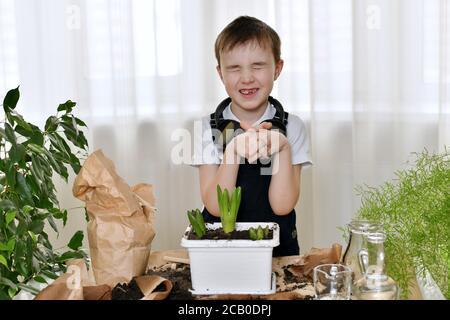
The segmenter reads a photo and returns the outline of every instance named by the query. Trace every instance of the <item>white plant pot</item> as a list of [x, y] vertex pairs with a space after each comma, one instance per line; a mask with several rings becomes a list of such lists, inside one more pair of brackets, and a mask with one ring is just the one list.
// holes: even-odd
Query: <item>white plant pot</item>
[[[187, 248], [189, 254], [192, 288], [191, 292], [195, 295], [210, 294], [270, 294], [275, 292], [275, 274], [272, 274], [272, 256], [273, 248], [279, 245], [279, 225], [275, 223], [236, 223], [236, 230], [247, 230], [251, 227], [257, 228], [259, 226], [264, 227], [268, 226], [273, 232], [273, 238], [269, 240], [188, 240], [188, 236], [192, 226], [188, 227], [181, 241], [181, 246]], [[208, 230], [214, 230], [222, 227], [221, 223], [206, 224]]]

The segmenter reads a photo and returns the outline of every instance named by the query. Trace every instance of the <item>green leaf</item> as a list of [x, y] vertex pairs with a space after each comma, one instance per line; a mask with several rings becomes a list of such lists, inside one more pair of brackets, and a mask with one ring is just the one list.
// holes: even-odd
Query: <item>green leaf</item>
[[10, 287], [8, 290], [8, 294], [11, 300], [12, 299], [14, 299], [12, 298], [16, 295], [17, 291], [18, 290], [14, 290], [16, 289]]
[[17, 290], [17, 286], [12, 281], [7, 278], [0, 276], [0, 283], [5, 285], [16, 290]]
[[39, 160], [35, 155], [31, 155], [31, 158], [32, 164], [30, 167], [32, 174], [36, 178], [38, 183], [43, 182], [44, 182], [43, 170], [41, 164]]
[[22, 200], [23, 199], [24, 200], [26, 204], [28, 204], [34, 207], [34, 203], [32, 195], [24, 177], [20, 172], [16, 172], [17, 185], [17, 189]]
[[54, 272], [47, 270], [41, 270], [41, 273], [50, 278], [54, 280], [58, 278], [59, 276]]
[[12, 210], [7, 212], [5, 218], [6, 226], [14, 220], [16, 216], [16, 211], [15, 211]]
[[36, 295], [40, 292], [39, 290], [31, 286], [20, 283], [18, 283], [17, 286], [18, 287], [23, 290], [33, 294]]
[[25, 155], [26, 151], [25, 147], [21, 144], [15, 144], [17, 145], [12, 145], [12, 146], [9, 151], [9, 155], [10, 159], [13, 163], [17, 163], [23, 159]]
[[85, 148], [83, 147], [87, 145], [87, 141], [82, 131], [78, 131], [78, 129], [77, 128], [72, 126], [72, 123], [68, 124], [69, 123], [61, 123], [60, 125], [64, 128], [64, 132], [66, 137], [70, 141], [76, 146], [80, 148]]
[[33, 279], [38, 282], [40, 283], [47, 284], [47, 281], [41, 276], [35, 276]]
[[78, 118], [73, 116], [73, 119], [75, 119], [76, 124], [80, 126], [88, 128], [86, 127], [88, 126], [84, 123], [86, 122], [84, 122]]
[[19, 87], [16, 88], [11, 90], [6, 94], [6, 95], [3, 101], [3, 106], [5, 110], [5, 112], [9, 112], [10, 110], [8, 109], [13, 109], [15, 108], [20, 97]]
[[220, 186], [218, 183], [217, 188], [217, 198], [219, 210], [220, 214], [222, 214], [223, 210], [222, 195], [222, 191]]
[[252, 226], [249, 230], [249, 235], [250, 239], [255, 241], [256, 239], [257, 241], [257, 236], [256, 231]]
[[65, 104], [60, 104], [58, 107], [57, 111], [64, 111], [69, 114], [76, 105], [76, 103], [71, 101], [72, 100], [69, 100], [64, 103]]
[[67, 143], [66, 142], [58, 133], [55, 132], [48, 135], [51, 143], [55, 149], [59, 151], [59, 152], [63, 158], [67, 163], [70, 163], [71, 159], [71, 150]]
[[8, 143], [9, 141], [12, 145], [16, 145], [17, 142], [15, 133], [13, 129], [10, 124], [6, 123], [5, 124], [5, 132]]
[[[196, 215], [196, 211], [192, 210], [193, 211], [188, 211], [188, 218], [198, 238], [202, 238], [205, 233], [206, 229], [206, 228], [204, 225], [203, 218]], [[202, 223], [203, 221], [203, 225]]]
[[5, 257], [1, 254], [0, 255], [0, 263], [4, 265], [5, 267], [9, 269], [7, 261]]
[[27, 145], [31, 143], [34, 143], [35, 145], [42, 146], [44, 145], [44, 137], [41, 131], [37, 127], [32, 130], [34, 131], [28, 132], [30, 131], [21, 130], [20, 127], [16, 127], [16, 131], [21, 134], [30, 138], [30, 139], [23, 143], [25, 145]]
[[229, 214], [229, 193], [227, 189], [225, 188], [222, 195], [223, 199], [223, 204], [224, 214], [227, 215]]
[[33, 220], [29, 226], [29, 230], [36, 234], [41, 234], [44, 228], [44, 222], [41, 220]]
[[7, 210], [16, 209], [16, 207], [12, 201], [8, 200], [0, 200], [0, 210], [6, 211]]
[[10, 114], [7, 114], [8, 119], [12, 124], [13, 122], [17, 123], [16, 130], [18, 125], [27, 131], [32, 131], [32, 128], [30, 124], [26, 122], [22, 116], [15, 111], [13, 110], [11, 110]]
[[28, 266], [25, 260], [21, 259], [22, 260], [16, 260], [16, 265], [17, 271], [23, 276], [28, 278], [29, 272]]
[[55, 232], [57, 233], [59, 232], [56, 224], [52, 216], [50, 214], [47, 218], [47, 221], [48, 219], [50, 225]]
[[259, 240], [263, 239], [264, 235], [264, 232], [261, 226], [258, 226], [257, 231], [257, 239]]
[[70, 240], [67, 246], [73, 250], [77, 250], [82, 246], [82, 242], [84, 237], [84, 235], [82, 231], [77, 231]]
[[45, 129], [46, 132], [52, 132], [56, 131], [57, 128], [59, 123], [59, 119], [53, 115], [46, 120]]
[[62, 219], [63, 221], [63, 223], [64, 227], [67, 221], [67, 210], [62, 210], [62, 211], [56, 208], [51, 208], [50, 207], [49, 212], [51, 212], [54, 218], [55, 217], [57, 219]]
[[45, 154], [46, 150], [46, 149], [40, 146], [33, 143], [29, 143], [27, 147], [32, 151], [38, 154], [42, 154], [41, 155]]
[[28, 227], [27, 221], [26, 223], [24, 220], [20, 220], [16, 230], [16, 234], [20, 236], [24, 234], [26, 231]]
[[8, 162], [6, 165], [6, 178], [8, 185], [12, 188], [14, 188], [16, 184], [16, 171], [13, 163], [12, 162]]
[[56, 259], [56, 261], [61, 262], [63, 262], [72, 259], [76, 259], [83, 258], [83, 254], [81, 252], [69, 251], [64, 253], [61, 256]]

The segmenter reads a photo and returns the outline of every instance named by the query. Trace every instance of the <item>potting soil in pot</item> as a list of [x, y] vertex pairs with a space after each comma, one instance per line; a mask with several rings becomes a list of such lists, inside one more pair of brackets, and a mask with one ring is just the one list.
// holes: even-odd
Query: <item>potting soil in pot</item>
[[[235, 230], [229, 233], [225, 233], [222, 228], [212, 230], [207, 230], [205, 235], [200, 239], [205, 240], [251, 240], [249, 234], [248, 230]], [[191, 231], [188, 236], [188, 240], [198, 240], [198, 237]], [[263, 240], [269, 240], [273, 238], [273, 230], [270, 229], [269, 232], [268, 237], [264, 237]]]
[[160, 276], [170, 280], [174, 286], [167, 298], [169, 300], [181, 300], [204, 299], [241, 299], [258, 300], [262, 299], [275, 300], [279, 299], [284, 300], [304, 300], [313, 298], [312, 278], [295, 273], [291, 265], [283, 265], [277, 266], [274, 270], [277, 274], [277, 292], [269, 295], [219, 295], [193, 296], [189, 290], [193, 287], [191, 285], [190, 270], [189, 265], [180, 263], [169, 263], [159, 267], [148, 270], [147, 274]]

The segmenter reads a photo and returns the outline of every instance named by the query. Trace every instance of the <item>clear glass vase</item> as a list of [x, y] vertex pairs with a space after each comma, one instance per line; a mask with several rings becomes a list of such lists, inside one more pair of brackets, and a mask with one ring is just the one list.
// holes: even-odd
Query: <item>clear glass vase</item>
[[352, 291], [352, 299], [357, 300], [397, 300], [399, 297], [399, 289], [395, 281], [386, 274], [385, 267], [385, 260], [384, 243], [386, 239], [386, 234], [382, 232], [376, 232], [374, 233], [369, 233], [363, 237], [365, 237], [367, 248], [361, 249], [358, 255], [359, 259], [359, 262], [363, 276], [355, 282]]
[[372, 232], [381, 231], [381, 224], [377, 222], [370, 221], [364, 220], [354, 220], [348, 225], [349, 235], [349, 240], [346, 249], [342, 258], [342, 264], [347, 265], [352, 271], [352, 282], [354, 283], [359, 280], [363, 276], [360, 265], [359, 260], [359, 252], [363, 249], [367, 248], [366, 241], [364, 236]]

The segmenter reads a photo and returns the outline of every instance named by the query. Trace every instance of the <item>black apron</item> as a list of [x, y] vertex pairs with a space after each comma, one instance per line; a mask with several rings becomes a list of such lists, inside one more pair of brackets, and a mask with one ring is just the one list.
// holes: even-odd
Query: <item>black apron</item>
[[[274, 248], [273, 253], [273, 257], [282, 256], [299, 255], [299, 247], [297, 239], [296, 220], [296, 214], [294, 209], [289, 214], [282, 216], [274, 214], [270, 206], [268, 192], [271, 179], [271, 175], [265, 175], [261, 174], [261, 168], [266, 167], [270, 167], [270, 163], [267, 165], [263, 165], [258, 160], [257, 164], [249, 164], [246, 159], [245, 164], [240, 164], [236, 183], [236, 187], [240, 186], [242, 188], [241, 192], [242, 196], [239, 211], [237, 217], [237, 222], [274, 222], [279, 224], [280, 228], [280, 245]], [[205, 207], [203, 211], [204, 219], [206, 223], [220, 222], [220, 218], [214, 216], [209, 213]]]

